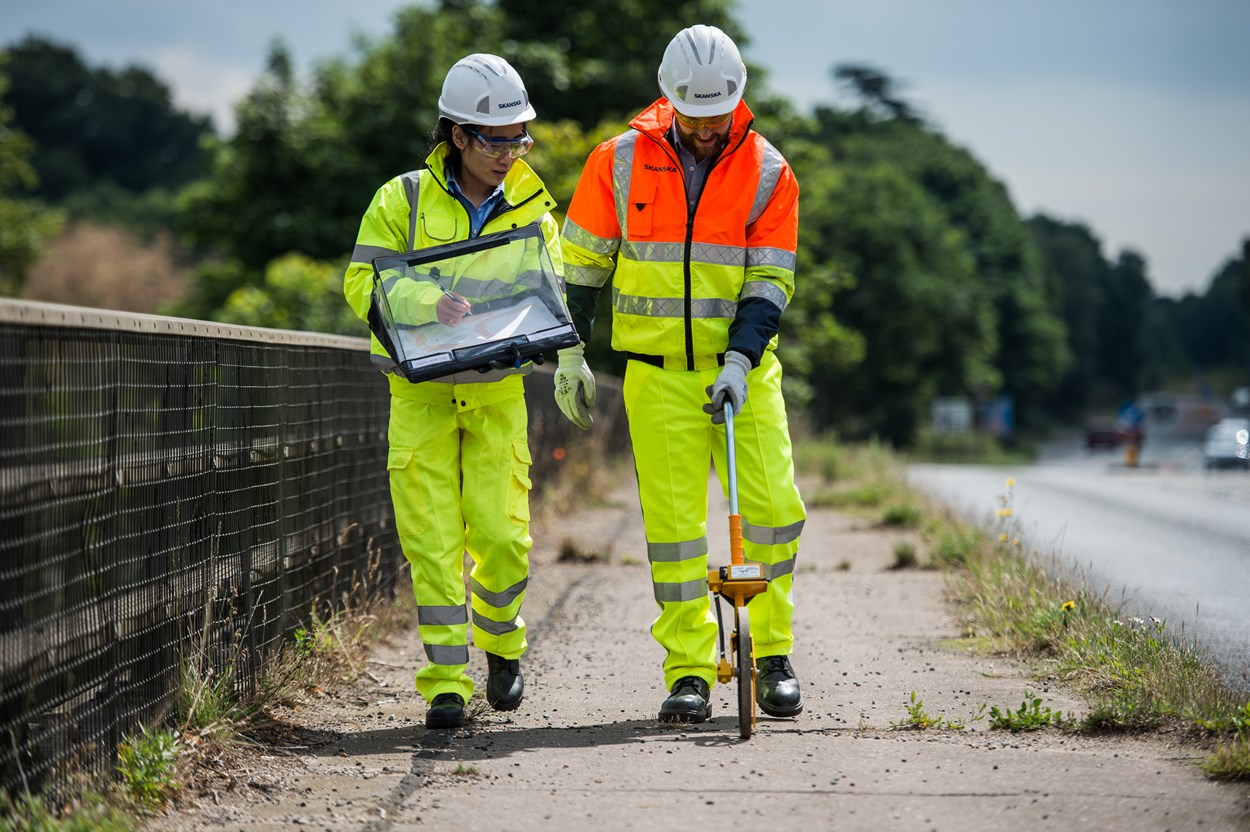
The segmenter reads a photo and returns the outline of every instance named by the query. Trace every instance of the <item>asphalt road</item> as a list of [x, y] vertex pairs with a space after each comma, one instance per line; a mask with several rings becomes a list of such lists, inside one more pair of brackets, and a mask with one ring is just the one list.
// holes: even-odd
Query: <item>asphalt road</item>
[[909, 481], [973, 519], [990, 527], [1011, 477], [1014, 518], [1034, 551], [1055, 555], [1058, 562], [1077, 567], [1090, 585], [1107, 589], [1112, 602], [1124, 602], [1126, 614], [1161, 618], [1208, 649], [1228, 669], [1230, 680], [1250, 688], [1250, 475], [1242, 471], [1202, 471], [1199, 441], [1191, 436], [1169, 437], [1156, 425], [1152, 442], [1149, 429], [1138, 468], [1127, 468], [1122, 450], [1085, 451], [1076, 438], [1050, 446], [1037, 464], [1013, 467], [914, 465], [908, 471]]

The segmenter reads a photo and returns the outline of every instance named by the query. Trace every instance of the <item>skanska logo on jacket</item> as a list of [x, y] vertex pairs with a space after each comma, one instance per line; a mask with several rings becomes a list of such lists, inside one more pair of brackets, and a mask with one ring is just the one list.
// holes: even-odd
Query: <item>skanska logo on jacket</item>
[[677, 173], [678, 169], [674, 166], [670, 165], [658, 166], [647, 163], [643, 163], [644, 170], [661, 173]]

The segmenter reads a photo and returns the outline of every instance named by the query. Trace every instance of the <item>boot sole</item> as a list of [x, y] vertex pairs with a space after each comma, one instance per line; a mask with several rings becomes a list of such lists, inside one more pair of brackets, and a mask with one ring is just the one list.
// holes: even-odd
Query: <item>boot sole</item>
[[433, 729], [445, 729], [458, 728], [463, 726], [464, 720], [463, 716], [455, 717], [437, 717], [432, 719], [427, 716], [425, 723], [426, 728]]
[[524, 697], [519, 697], [514, 700], [508, 700], [488, 701], [488, 705], [495, 711], [509, 711], [516, 710], [522, 703]]
[[797, 705], [791, 708], [778, 708], [767, 706], [764, 703], [757, 700], [757, 703], [761, 711], [772, 717], [785, 718], [797, 716], [803, 712], [803, 706], [801, 702]]
[[711, 711], [710, 707], [704, 711], [700, 711], [692, 712], [688, 711], [660, 712], [658, 717], [660, 722], [676, 723], [701, 723], [711, 718]]

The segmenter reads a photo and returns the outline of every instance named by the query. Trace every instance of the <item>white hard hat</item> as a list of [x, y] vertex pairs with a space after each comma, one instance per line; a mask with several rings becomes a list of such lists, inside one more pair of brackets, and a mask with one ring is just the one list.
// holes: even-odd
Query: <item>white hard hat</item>
[[444, 81], [438, 103], [440, 116], [447, 118], [458, 124], [469, 124], [485, 126], [505, 126], [525, 122], [536, 117], [522, 79], [513, 67], [501, 57], [483, 53], [474, 53], [456, 62], [449, 71]]
[[717, 27], [700, 24], [684, 29], [675, 36], [667, 47], [658, 71], [659, 86], [663, 94], [680, 113], [693, 118], [718, 116], [732, 112], [743, 95], [747, 73], [738, 49], [733, 40]]

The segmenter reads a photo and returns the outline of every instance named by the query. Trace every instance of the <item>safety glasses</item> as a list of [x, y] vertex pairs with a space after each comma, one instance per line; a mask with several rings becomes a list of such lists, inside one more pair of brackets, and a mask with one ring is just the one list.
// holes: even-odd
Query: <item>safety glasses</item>
[[705, 128], [714, 130], [719, 128], [726, 124], [732, 117], [732, 112], [719, 116], [704, 118], [695, 118], [687, 117], [674, 109], [675, 119], [683, 126], [692, 130], [701, 130]]
[[463, 130], [481, 143], [481, 152], [488, 157], [497, 160], [507, 157], [518, 158], [528, 153], [535, 141], [527, 133], [520, 138], [510, 139], [500, 139], [487, 136], [465, 125], [460, 125]]

